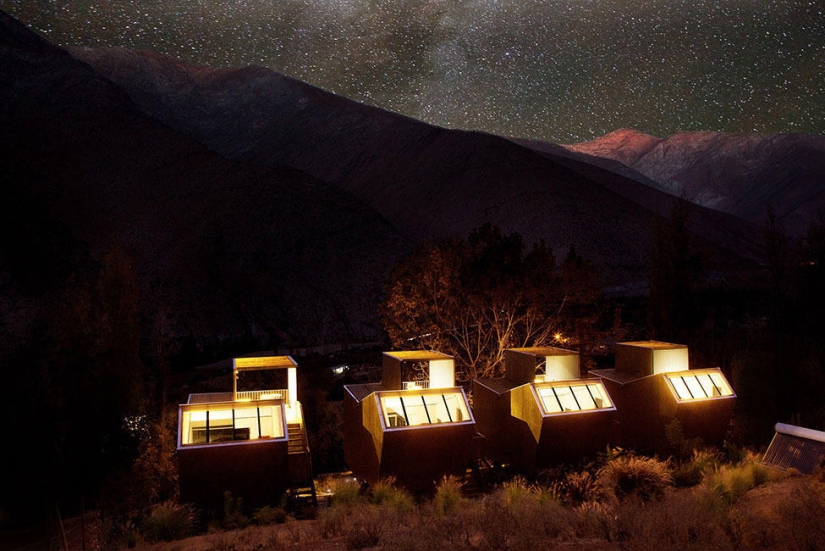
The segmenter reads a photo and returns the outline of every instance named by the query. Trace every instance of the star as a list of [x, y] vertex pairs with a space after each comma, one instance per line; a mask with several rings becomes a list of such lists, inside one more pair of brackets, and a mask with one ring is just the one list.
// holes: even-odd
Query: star
[[109, 0], [105, 2], [73, 0], [0, 0], [0, 7], [60, 46], [119, 46], [157, 51], [193, 64], [212, 66], [262, 65], [343, 96], [442, 126], [565, 143], [587, 140], [625, 126], [662, 137], [680, 130], [825, 133], [825, 14], [820, 1], [731, 0], [709, 3], [680, 0], [449, 0], [411, 0], [403, 2], [364, 0]]

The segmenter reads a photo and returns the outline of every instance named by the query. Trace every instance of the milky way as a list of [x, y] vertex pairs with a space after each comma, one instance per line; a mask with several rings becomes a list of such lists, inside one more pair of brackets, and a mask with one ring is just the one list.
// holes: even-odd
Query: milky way
[[818, 1], [768, 0], [541, 0], [0, 0], [0, 7], [59, 45], [122, 46], [165, 53], [191, 63], [213, 66], [262, 65], [355, 100], [394, 111], [438, 125], [567, 143], [591, 139], [618, 128], [630, 127], [662, 137], [681, 130], [825, 133], [825, 3]]

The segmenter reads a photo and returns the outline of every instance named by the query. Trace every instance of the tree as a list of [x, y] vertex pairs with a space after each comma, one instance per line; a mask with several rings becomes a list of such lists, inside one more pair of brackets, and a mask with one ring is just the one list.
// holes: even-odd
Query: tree
[[458, 366], [472, 378], [487, 377], [501, 373], [504, 349], [547, 344], [558, 322], [557, 313], [560, 304], [554, 258], [551, 250], [543, 242], [537, 243], [526, 255], [522, 237], [516, 233], [505, 235], [496, 227], [487, 224], [471, 232], [468, 240], [453, 240], [425, 244], [397, 267], [391, 275], [381, 313], [385, 326], [394, 347], [435, 349], [455, 356]]
[[649, 298], [649, 319], [653, 336], [658, 339], [679, 341], [683, 336], [694, 306], [692, 300], [699, 277], [699, 258], [693, 248], [687, 226], [689, 211], [689, 203], [683, 199], [678, 199], [673, 207], [669, 220], [659, 222], [654, 227], [650, 257]]

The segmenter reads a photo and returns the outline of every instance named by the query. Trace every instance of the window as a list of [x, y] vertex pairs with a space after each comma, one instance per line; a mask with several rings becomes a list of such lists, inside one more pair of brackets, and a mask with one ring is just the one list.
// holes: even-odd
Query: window
[[262, 405], [235, 408], [227, 405], [186, 410], [182, 412], [181, 445], [208, 444], [224, 442], [265, 439], [270, 438], [282, 438], [284, 434], [282, 409], [280, 405]]
[[683, 372], [667, 374], [667, 379], [679, 400], [693, 400], [717, 397], [732, 396], [733, 392], [725, 379], [719, 371], [705, 371], [689, 372], [685, 371]]
[[389, 428], [434, 424], [462, 422], [470, 419], [463, 394], [459, 392], [443, 393], [427, 393], [407, 392], [400, 395], [382, 396], [380, 400], [384, 415], [385, 425]]
[[601, 382], [590, 382], [555, 384], [537, 384], [537, 391], [541, 400], [545, 413], [551, 414], [556, 413], [609, 409], [613, 407], [608, 395]]

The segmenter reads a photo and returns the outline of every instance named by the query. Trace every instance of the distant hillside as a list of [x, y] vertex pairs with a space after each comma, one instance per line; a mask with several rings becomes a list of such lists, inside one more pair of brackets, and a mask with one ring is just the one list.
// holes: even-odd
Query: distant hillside
[[[645, 277], [652, 225], [672, 207], [672, 197], [647, 187], [643, 192], [668, 207], [651, 209], [649, 201], [639, 202], [626, 187], [639, 188], [639, 183], [592, 165], [572, 167], [570, 159], [550, 156], [497, 136], [442, 129], [341, 98], [263, 68], [211, 69], [192, 67], [156, 54], [118, 49], [72, 49], [72, 53], [123, 87], [143, 110], [225, 156], [268, 166], [289, 165], [339, 186], [372, 206], [406, 236], [413, 239], [466, 236], [470, 230], [489, 221], [507, 231], [518, 231], [530, 242], [543, 239], [562, 255], [573, 244], [579, 253], [605, 267], [605, 273], [614, 281]], [[699, 239], [727, 262], [739, 257], [759, 257], [759, 231], [735, 219], [697, 208], [693, 216]]]
[[709, 132], [684, 132], [662, 139], [656, 138], [630, 130], [618, 130], [593, 141], [564, 147], [570, 151], [617, 161], [648, 178], [664, 191], [710, 208], [732, 214], [759, 225], [764, 223], [768, 207], [772, 207], [791, 235], [801, 236], [825, 206], [825, 136], [794, 134], [770, 135], [713, 133]]
[[[347, 192], [294, 169], [280, 166], [265, 167], [226, 159], [143, 113], [119, 87], [0, 12], [0, 174], [4, 197], [16, 197], [16, 218], [37, 226], [17, 228], [44, 237], [30, 253], [49, 255], [64, 248], [59, 239], [68, 240], [76, 250], [89, 250], [88, 261], [76, 255], [41, 286], [58, 285], [59, 279], [102, 259], [109, 250], [119, 249], [130, 259], [141, 293], [142, 315], [151, 322], [160, 310], [173, 321], [167, 330], [179, 336], [191, 335], [202, 342], [251, 337], [277, 346], [297, 342], [341, 342], [374, 337], [380, 333], [375, 304], [381, 294], [384, 274], [409, 250], [409, 244], [379, 214]], [[26, 294], [29, 277], [51, 259], [26, 264], [18, 261], [27, 255], [4, 248], [0, 253], [4, 289], [18, 289], [17, 296], [33, 308], [36, 298]], [[60, 226], [62, 233], [47, 229]]]

